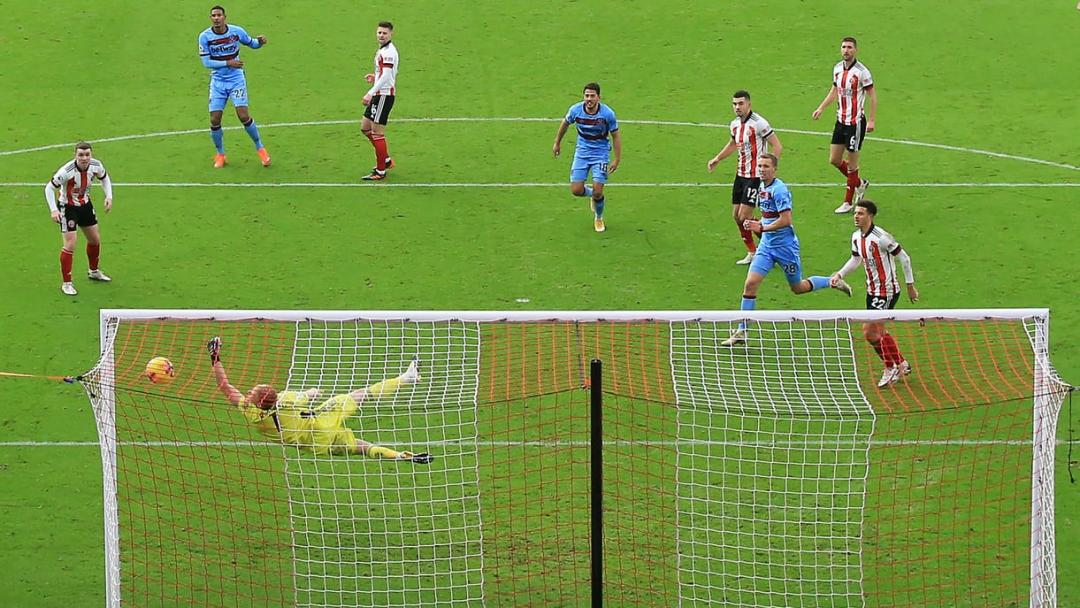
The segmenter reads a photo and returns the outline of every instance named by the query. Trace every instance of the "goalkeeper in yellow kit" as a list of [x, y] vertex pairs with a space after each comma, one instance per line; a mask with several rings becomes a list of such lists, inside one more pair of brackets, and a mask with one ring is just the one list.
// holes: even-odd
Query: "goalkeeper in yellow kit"
[[215, 336], [207, 344], [213, 370], [218, 387], [230, 402], [264, 435], [278, 439], [283, 443], [308, 448], [317, 454], [356, 454], [376, 458], [410, 461], [419, 464], [429, 464], [434, 458], [429, 454], [394, 450], [357, 439], [345, 421], [358, 410], [359, 405], [369, 398], [377, 399], [392, 394], [405, 384], [414, 384], [420, 380], [418, 361], [415, 357], [405, 372], [399, 376], [325, 400], [321, 404], [313, 405], [320, 391], [314, 388], [303, 391], [288, 391], [278, 394], [274, 388], [267, 384], [256, 385], [245, 394], [229, 383], [225, 369], [220, 358], [222, 340]]

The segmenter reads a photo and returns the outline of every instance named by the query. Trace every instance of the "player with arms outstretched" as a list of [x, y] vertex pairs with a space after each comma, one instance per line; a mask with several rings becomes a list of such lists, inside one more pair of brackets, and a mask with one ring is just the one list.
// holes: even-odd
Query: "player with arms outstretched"
[[[842, 283], [845, 276], [861, 264], [865, 267], [867, 278], [866, 308], [872, 310], [892, 310], [901, 296], [896, 270], [896, 261], [899, 261], [904, 273], [907, 293], [912, 303], [919, 299], [910, 257], [892, 235], [875, 224], [878, 208], [872, 200], [864, 199], [855, 205], [854, 222], [857, 228], [851, 236], [851, 257], [829, 280], [835, 284]], [[886, 366], [877, 387], [883, 388], [896, 382], [900, 377], [911, 373], [911, 366], [900, 352], [893, 336], [886, 330], [884, 322], [863, 323], [863, 334]]]
[[[875, 130], [877, 103], [877, 95], [872, 76], [868, 68], [856, 59], [858, 49], [856, 39], [852, 37], [844, 37], [841, 46], [842, 60], [834, 66], [832, 85], [826, 96], [812, 114], [812, 119], [817, 120], [830, 103], [837, 100], [837, 118], [830, 147], [830, 162], [846, 179], [845, 200], [834, 212], [840, 214], [850, 212], [856, 202], [861, 199], [870, 183], [860, 177], [859, 170], [860, 151], [866, 134]], [[869, 97], [869, 118], [865, 111], [865, 101]], [[843, 160], [846, 149], [848, 160]]]
[[[601, 102], [599, 83], [586, 84], [583, 90], [583, 101], [571, 106], [559, 127], [552, 150], [554, 157], [561, 155], [561, 141], [570, 125], [575, 125], [578, 135], [571, 171], [570, 184], [571, 194], [580, 197], [588, 196], [594, 216], [594, 228], [596, 232], [604, 232], [606, 228], [603, 217], [605, 202], [604, 190], [608, 175], [616, 171], [621, 161], [621, 135], [614, 110]], [[590, 171], [592, 175], [592, 187], [584, 185]], [[609, 163], [610, 153], [614, 149], [614, 160]]]
[[[781, 266], [792, 292], [798, 295], [829, 287], [840, 290], [850, 296], [851, 288], [841, 279], [830, 284], [830, 278], [822, 276], [812, 276], [806, 279], [802, 278], [800, 245], [792, 224], [792, 195], [785, 183], [776, 177], [778, 158], [768, 152], [758, 159], [758, 171], [761, 177], [761, 187], [758, 194], [758, 205], [762, 215], [762, 220], [746, 220], [743, 226], [762, 237], [750, 266], [745, 283], [740, 310], [752, 310], [756, 309], [756, 294], [765, 277], [775, 265]], [[722, 345], [728, 347], [746, 343], [746, 323], [742, 323]]]
[[231, 98], [237, 116], [254, 144], [262, 165], [269, 166], [271, 162], [270, 155], [262, 143], [258, 129], [248, 110], [248, 92], [245, 74], [243, 70], [244, 62], [239, 59], [240, 44], [256, 50], [267, 44], [266, 36], [251, 37], [243, 28], [227, 23], [225, 9], [218, 4], [209, 11], [212, 26], [201, 33], [198, 38], [199, 55], [204, 66], [211, 70], [209, 89], [210, 134], [215, 147], [214, 168], [223, 168], [227, 163], [223, 141], [223, 134], [221, 125], [223, 110]]
[[77, 229], [81, 227], [87, 240], [86, 253], [88, 260], [88, 278], [95, 281], [108, 282], [112, 280], [99, 269], [99, 261], [101, 242], [97, 219], [90, 197], [90, 183], [95, 178], [102, 184], [104, 192], [103, 208], [107, 214], [111, 209], [113, 194], [111, 181], [103, 164], [92, 156], [92, 144], [82, 141], [75, 145], [75, 158], [60, 167], [45, 187], [45, 196], [53, 221], [59, 224], [63, 241], [60, 257], [62, 279], [61, 292], [74, 297], [77, 292], [72, 280], [73, 257], [77, 239]]
[[733, 93], [732, 104], [736, 117], [729, 125], [731, 138], [722, 150], [707, 162], [708, 171], [712, 172], [719, 163], [734, 152], [738, 150], [738, 166], [732, 190], [732, 215], [748, 252], [736, 265], [749, 265], [756, 250], [753, 234], [742, 226], [744, 222], [753, 218], [753, 212], [757, 202], [757, 196], [760, 180], [757, 169], [757, 161], [761, 154], [771, 152], [779, 159], [783, 149], [778, 137], [766, 119], [752, 110], [750, 94], [743, 89]]
[[365, 81], [372, 85], [361, 100], [365, 106], [361, 127], [363, 133], [372, 144], [375, 152], [376, 164], [371, 173], [361, 179], [367, 181], [380, 181], [386, 179], [386, 172], [396, 166], [389, 154], [385, 134], [385, 128], [395, 100], [396, 90], [396, 81], [400, 60], [396, 46], [392, 43], [393, 25], [390, 21], [379, 22], [376, 32], [376, 36], [379, 46], [374, 59], [375, 72], [365, 75]]
[[377, 458], [409, 461], [419, 464], [429, 464], [434, 458], [429, 454], [394, 450], [358, 439], [345, 423], [368, 398], [378, 399], [393, 394], [404, 385], [417, 383], [420, 379], [418, 361], [414, 358], [405, 372], [399, 376], [325, 400], [320, 405], [313, 405], [319, 394], [318, 389], [285, 392], [279, 395], [269, 384], [258, 384], [245, 394], [230, 384], [220, 357], [222, 342], [219, 337], [213, 337], [207, 345], [217, 386], [227, 398], [259, 432], [287, 444], [310, 449], [317, 454], [354, 454]]

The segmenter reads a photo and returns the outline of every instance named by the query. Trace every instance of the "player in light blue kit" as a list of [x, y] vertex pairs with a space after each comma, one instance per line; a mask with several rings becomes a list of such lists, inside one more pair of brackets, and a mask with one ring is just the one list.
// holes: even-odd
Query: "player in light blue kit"
[[214, 168], [221, 168], [226, 164], [221, 123], [223, 111], [229, 99], [231, 99], [238, 118], [253, 141], [263, 166], [270, 166], [271, 159], [261, 140], [257, 127], [248, 112], [247, 84], [239, 54], [241, 44], [256, 50], [267, 43], [266, 36], [252, 37], [242, 28], [226, 23], [225, 8], [217, 5], [210, 9], [211, 27], [203, 31], [198, 37], [199, 55], [204, 66], [212, 71], [209, 88], [210, 133], [216, 149]]
[[[779, 265], [783, 271], [793, 293], [801, 294], [830, 287], [840, 290], [850, 297], [852, 293], [850, 286], [842, 280], [836, 280], [830, 286], [830, 277], [812, 276], [803, 280], [799, 241], [792, 225], [792, 195], [786, 184], [776, 176], [778, 157], [767, 152], [758, 158], [758, 171], [761, 178], [758, 205], [762, 215], [762, 220], [744, 220], [744, 227], [759, 235], [761, 239], [750, 265], [744, 287], [740, 310], [754, 310], [756, 306], [756, 296], [761, 283], [774, 265]], [[728, 347], [746, 343], [747, 329], [744, 321], [722, 345]]]
[[[604, 187], [608, 175], [616, 171], [621, 161], [621, 137], [615, 113], [610, 107], [600, 102], [600, 86], [596, 82], [585, 85], [583, 92], [583, 101], [570, 107], [565, 118], [560, 124], [552, 150], [555, 157], [560, 156], [562, 139], [571, 124], [576, 126], [578, 136], [570, 179], [570, 189], [574, 196], [589, 196], [594, 214], [594, 229], [598, 232], [606, 231], [603, 216], [605, 202]], [[592, 172], [592, 186], [585, 186], [586, 176]], [[609, 154], [614, 148], [614, 160], [609, 163]]]

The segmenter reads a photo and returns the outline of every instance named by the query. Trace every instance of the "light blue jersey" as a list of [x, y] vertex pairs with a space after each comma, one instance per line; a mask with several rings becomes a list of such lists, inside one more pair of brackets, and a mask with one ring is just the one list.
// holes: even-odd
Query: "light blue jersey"
[[[797, 283], [802, 280], [800, 245], [792, 225], [773, 231], [762, 232], [760, 243], [751, 262], [750, 271], [766, 276], [774, 265], [780, 265], [789, 283]], [[781, 179], [775, 179], [770, 185], [761, 184], [758, 203], [762, 218], [761, 222], [764, 227], [776, 222], [780, 217], [781, 212], [792, 210], [792, 194]]]
[[228, 67], [226, 61], [238, 58], [241, 44], [257, 50], [261, 45], [257, 40], [252, 38], [242, 27], [227, 24], [225, 32], [220, 34], [213, 31], [212, 27], [205, 30], [198, 36], [199, 54], [205, 67], [212, 69], [211, 76], [212, 80], [231, 82], [244, 79], [244, 73], [242, 68]]
[[595, 113], [591, 114], [587, 113], [584, 107], [584, 102], [580, 102], [570, 107], [564, 120], [568, 124], [575, 125], [578, 135], [575, 156], [590, 159], [600, 157], [607, 160], [611, 145], [609, 138], [610, 134], [616, 132], [619, 128], [614, 111], [601, 102]]
[[596, 112], [591, 114], [586, 111], [582, 101], [570, 107], [565, 118], [565, 122], [576, 127], [578, 135], [574, 159], [572, 164], [570, 182], [584, 182], [591, 171], [593, 182], [606, 183], [608, 170], [609, 153], [611, 148], [609, 136], [619, 129], [614, 110], [600, 102]]
[[246, 81], [243, 69], [228, 66], [226, 61], [239, 58], [240, 44], [256, 49], [262, 47], [258, 40], [251, 37], [242, 27], [227, 24], [225, 32], [220, 34], [213, 31], [212, 27], [205, 30], [198, 36], [199, 54], [204, 66], [211, 70], [211, 78], [209, 88], [209, 112], [222, 111], [230, 98], [233, 102], [234, 107], [245, 107], [249, 105]]

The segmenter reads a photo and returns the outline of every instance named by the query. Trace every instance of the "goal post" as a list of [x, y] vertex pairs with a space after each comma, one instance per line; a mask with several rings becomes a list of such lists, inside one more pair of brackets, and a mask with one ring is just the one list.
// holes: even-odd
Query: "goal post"
[[[1055, 607], [1054, 480], [1057, 417], [1068, 389], [1050, 363], [1048, 309], [1002, 309], [874, 311], [331, 311], [123, 310], [101, 310], [101, 359], [82, 379], [93, 406], [101, 445], [104, 494], [106, 605], [418, 606], [590, 605], [594, 578], [607, 605], [718, 606], [1008, 604]], [[214, 375], [206, 342], [218, 335], [229, 382], [242, 393], [264, 383], [276, 389], [273, 415], [231, 406]], [[146, 362], [159, 355], [172, 361], [177, 377], [169, 384], [152, 384], [143, 376]], [[890, 339], [870, 345], [862, 331], [865, 324], [883, 323]], [[602, 389], [591, 391], [591, 361], [602, 361]], [[746, 343], [724, 345], [740, 322], [748, 328]], [[432, 454], [432, 462], [408, 460], [411, 454]], [[592, 410], [593, 396], [603, 394], [602, 410]]]

